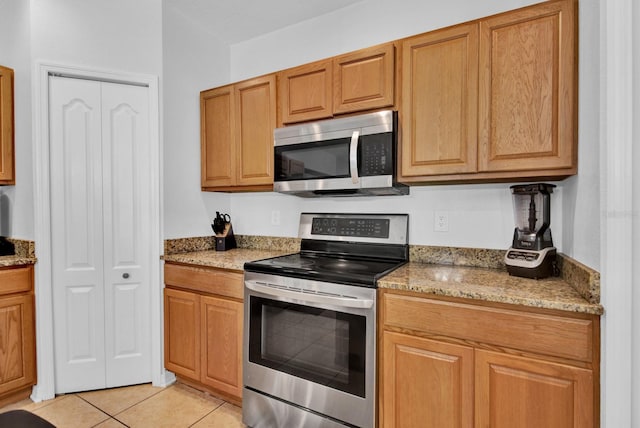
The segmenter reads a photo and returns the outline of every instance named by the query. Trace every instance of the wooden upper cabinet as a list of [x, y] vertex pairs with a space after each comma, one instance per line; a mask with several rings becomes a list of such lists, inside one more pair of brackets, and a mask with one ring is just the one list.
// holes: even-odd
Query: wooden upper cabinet
[[278, 74], [279, 98], [281, 113], [281, 122], [284, 124], [329, 118], [334, 115], [394, 106], [395, 99], [395, 47], [393, 43], [388, 43], [285, 70]]
[[381, 45], [336, 57], [333, 61], [333, 74], [334, 78], [333, 91], [334, 95], [333, 110], [334, 114], [353, 112], [393, 106], [394, 102], [395, 49], [392, 43]]
[[503, 14], [480, 21], [479, 114], [479, 170], [488, 172], [507, 171], [548, 170], [545, 175], [567, 175], [576, 173], [577, 146], [576, 107], [577, 67], [576, 38], [576, 2], [571, 0], [545, 3]]
[[201, 157], [202, 189], [223, 186], [232, 186], [235, 182], [235, 171], [236, 167], [235, 156], [235, 144], [233, 120], [234, 103], [233, 86], [230, 85], [201, 92], [200, 98], [201, 120]]
[[10, 68], [0, 66], [0, 185], [15, 184], [15, 176], [14, 167], [15, 163], [14, 156], [14, 71]]
[[276, 109], [275, 76], [270, 75], [204, 91], [200, 94], [201, 117], [201, 185], [203, 190], [223, 191], [246, 190], [271, 190], [273, 183], [273, 131], [276, 125]]
[[271, 188], [273, 184], [273, 165], [274, 161], [273, 140], [273, 132], [276, 126], [276, 84], [275, 76], [271, 75], [246, 81], [235, 85], [234, 91], [235, 99], [235, 124], [237, 179], [237, 184], [246, 186], [257, 185], [265, 185]]
[[429, 175], [476, 172], [477, 166], [477, 109], [478, 23], [472, 23], [429, 33], [404, 40], [402, 47], [402, 99], [401, 122], [402, 129], [401, 152], [401, 175], [409, 181], [414, 177]]
[[402, 132], [400, 162], [400, 181], [407, 182], [493, 181], [498, 180], [564, 178], [577, 172], [577, 115], [576, 0], [561, 0], [543, 3], [406, 39], [402, 42], [402, 106], [400, 117]]
[[333, 70], [332, 61], [328, 59], [300, 66], [280, 72], [278, 76], [279, 96], [281, 107], [282, 121], [285, 124], [332, 117], [333, 112], [333, 94], [332, 81]]

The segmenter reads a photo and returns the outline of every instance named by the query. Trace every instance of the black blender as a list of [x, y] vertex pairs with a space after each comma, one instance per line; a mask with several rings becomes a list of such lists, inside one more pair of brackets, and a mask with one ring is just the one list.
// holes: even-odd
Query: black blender
[[556, 186], [551, 184], [540, 183], [536, 184], [518, 185], [511, 186], [514, 208], [514, 212], [516, 227], [514, 233], [512, 245], [505, 255], [505, 264], [510, 275], [528, 278], [540, 279], [556, 274], [556, 249], [553, 245], [550, 227], [550, 195]]

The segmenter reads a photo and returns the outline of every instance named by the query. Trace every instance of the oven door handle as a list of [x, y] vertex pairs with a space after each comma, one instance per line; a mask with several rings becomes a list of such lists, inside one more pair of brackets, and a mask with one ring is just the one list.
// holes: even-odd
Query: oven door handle
[[325, 294], [308, 293], [276, 287], [270, 286], [265, 283], [260, 283], [253, 281], [245, 281], [246, 287], [251, 290], [275, 297], [290, 299], [302, 303], [307, 303], [311, 304], [315, 303], [331, 305], [336, 307], [357, 308], [369, 308], [373, 307], [374, 301], [370, 299], [366, 299]]

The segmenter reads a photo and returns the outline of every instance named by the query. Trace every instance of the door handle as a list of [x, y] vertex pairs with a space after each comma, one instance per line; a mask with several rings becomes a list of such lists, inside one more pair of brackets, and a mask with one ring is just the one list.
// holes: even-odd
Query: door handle
[[267, 283], [262, 283], [254, 281], [245, 281], [245, 285], [248, 289], [278, 298], [290, 299], [302, 304], [311, 305], [315, 303], [331, 305], [336, 307], [355, 308], [361, 308], [365, 309], [373, 307], [374, 300], [343, 296], [339, 296], [320, 293], [297, 291], [286, 289], [279, 286], [273, 286]]
[[358, 171], [357, 154], [359, 137], [360, 131], [353, 131], [350, 144], [350, 166], [352, 183], [356, 185], [359, 181]]

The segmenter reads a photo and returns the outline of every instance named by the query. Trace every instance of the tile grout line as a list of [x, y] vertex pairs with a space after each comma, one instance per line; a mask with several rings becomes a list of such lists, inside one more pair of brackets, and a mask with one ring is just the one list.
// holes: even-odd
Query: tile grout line
[[78, 394], [73, 394], [91, 406], [107, 416], [107, 419], [101, 421], [95, 425], [93, 425], [93, 427], [97, 426], [105, 422], [110, 419], [113, 419], [128, 428], [130, 428], [129, 426], [118, 419], [113, 415], [112, 415], [103, 409], [100, 408]]
[[200, 419], [196, 420], [193, 424], [189, 425], [189, 428], [194, 426], [201, 421], [219, 409], [227, 402], [221, 400], [221, 403], [212, 410], [201, 417]]
[[[117, 414], [113, 415], [89, 401], [83, 397], [79, 395], [80, 393], [74, 394], [98, 410], [107, 415], [112, 419], [116, 420], [118, 422], [128, 428], [131, 428], [125, 423], [116, 417], [121, 414], [130, 409], [144, 402], [158, 394], [159, 394], [167, 390], [171, 386], [160, 389], [160, 390], [129, 406], [121, 410]], [[127, 386], [121, 387], [126, 388]]]

